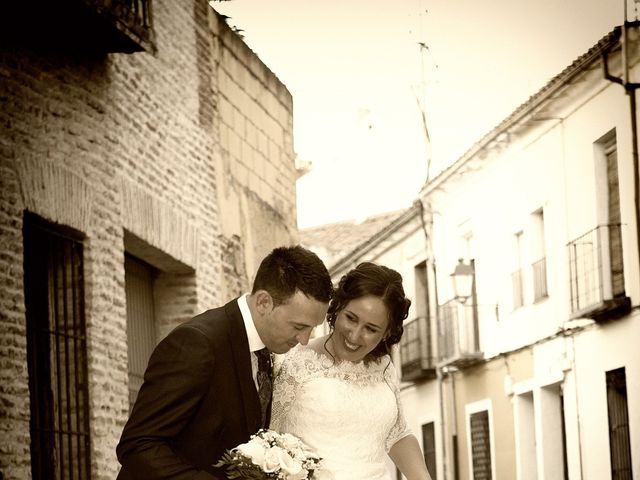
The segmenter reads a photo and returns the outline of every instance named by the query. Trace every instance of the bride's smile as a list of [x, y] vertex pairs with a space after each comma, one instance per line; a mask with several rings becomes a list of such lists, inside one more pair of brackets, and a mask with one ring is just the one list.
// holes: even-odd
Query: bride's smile
[[381, 298], [371, 295], [350, 300], [343, 310], [337, 314], [334, 331], [330, 339], [328, 346], [333, 354], [339, 359], [354, 362], [362, 361], [383, 339], [388, 329], [389, 324], [387, 308]]

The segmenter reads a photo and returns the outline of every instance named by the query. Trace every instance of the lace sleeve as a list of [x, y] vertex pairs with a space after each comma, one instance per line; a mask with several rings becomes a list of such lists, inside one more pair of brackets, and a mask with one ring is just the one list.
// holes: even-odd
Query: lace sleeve
[[280, 432], [287, 431], [287, 418], [292, 405], [294, 404], [296, 395], [300, 385], [298, 375], [295, 374], [295, 366], [291, 363], [293, 359], [286, 355], [275, 355], [273, 370], [274, 374], [272, 404], [271, 418], [269, 427], [274, 430]]
[[385, 371], [385, 379], [392, 389], [396, 398], [397, 414], [396, 422], [389, 432], [385, 441], [385, 445], [387, 452], [392, 448], [395, 443], [411, 433], [408, 427], [404, 416], [399, 394], [399, 382], [397, 372], [393, 363], [390, 363], [388, 368]]

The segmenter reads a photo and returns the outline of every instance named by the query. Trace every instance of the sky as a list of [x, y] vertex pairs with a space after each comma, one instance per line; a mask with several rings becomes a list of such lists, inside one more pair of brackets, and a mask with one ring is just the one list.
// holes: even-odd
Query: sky
[[[228, 24], [241, 29], [246, 43], [291, 92], [294, 105], [294, 149], [300, 161], [311, 163], [311, 171], [297, 181], [298, 228], [304, 228], [347, 220], [361, 220], [369, 216], [411, 206], [428, 176], [433, 178], [579, 56], [625, 19], [625, 0], [272, 0], [232, 0], [210, 2], [218, 12], [228, 16]], [[627, 0], [627, 18], [636, 19], [637, 2]]]

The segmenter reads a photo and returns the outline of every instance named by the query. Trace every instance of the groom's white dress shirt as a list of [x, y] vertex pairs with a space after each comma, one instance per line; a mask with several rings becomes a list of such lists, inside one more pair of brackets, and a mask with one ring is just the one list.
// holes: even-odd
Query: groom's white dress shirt
[[255, 352], [264, 348], [265, 346], [260, 337], [255, 326], [247, 301], [248, 293], [238, 298], [237, 302], [243, 319], [247, 336], [250, 352], [252, 353], [251, 358], [251, 364], [253, 379], [257, 389], [258, 387], [257, 381], [258, 361]]

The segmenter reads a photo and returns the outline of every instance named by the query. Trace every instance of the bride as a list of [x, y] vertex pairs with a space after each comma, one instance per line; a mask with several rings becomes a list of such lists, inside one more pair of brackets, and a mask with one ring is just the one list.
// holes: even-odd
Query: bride
[[331, 330], [327, 336], [312, 339], [307, 346], [299, 345], [277, 359], [270, 429], [297, 435], [323, 458], [324, 468], [333, 474], [334, 480], [391, 480], [385, 465], [386, 453], [408, 480], [431, 480], [418, 441], [408, 429], [399, 403], [397, 374], [390, 357], [390, 346], [399, 342], [403, 331], [402, 324], [408, 313], [410, 300], [405, 297], [400, 274], [389, 268], [366, 262], [342, 276], [326, 317]]

